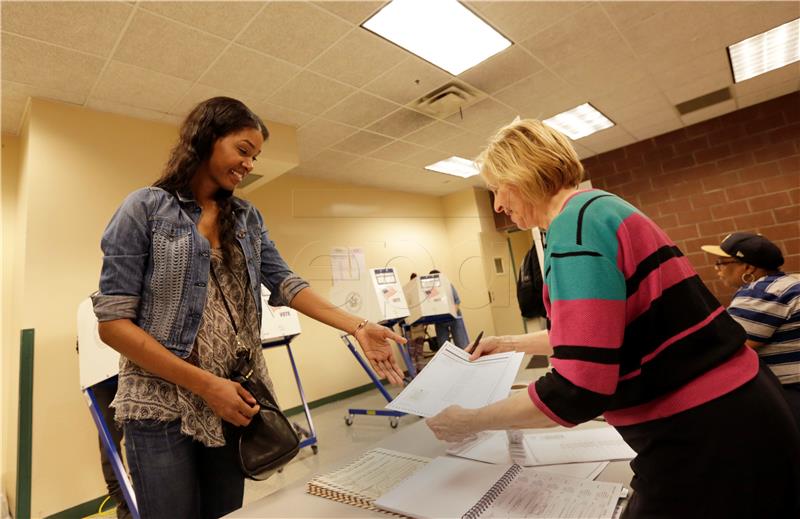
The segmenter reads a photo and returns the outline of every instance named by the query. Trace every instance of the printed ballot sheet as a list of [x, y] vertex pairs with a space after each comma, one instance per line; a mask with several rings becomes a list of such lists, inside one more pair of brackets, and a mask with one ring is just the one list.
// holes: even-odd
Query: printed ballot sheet
[[[520, 452], [514, 453], [514, 445], [510, 444], [509, 438], [505, 431], [487, 431], [478, 434], [476, 438], [455, 444], [451, 444], [447, 451], [448, 454], [487, 463], [498, 464], [505, 464], [516, 463], [522, 466], [531, 466], [536, 465], [524, 440], [520, 442]], [[595, 479], [608, 464], [607, 461], [559, 464], [544, 466], [537, 466], [537, 470], [583, 479]]]
[[607, 460], [622, 460], [633, 459], [636, 454], [624, 441], [617, 431], [611, 427], [596, 428], [531, 434], [525, 434], [524, 440], [533, 465], [550, 465], [563, 463], [584, 462]]
[[479, 408], [507, 397], [520, 365], [523, 357], [522, 353], [512, 352], [482, 357], [474, 361], [469, 362], [469, 354], [447, 341], [426, 366], [412, 381], [386, 408], [425, 417], [434, 416], [448, 406], [456, 404], [469, 409]]

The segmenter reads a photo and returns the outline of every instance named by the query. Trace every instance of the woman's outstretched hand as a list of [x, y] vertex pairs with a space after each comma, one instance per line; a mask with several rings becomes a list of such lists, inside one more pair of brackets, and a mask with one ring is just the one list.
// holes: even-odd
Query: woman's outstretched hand
[[370, 322], [354, 333], [355, 337], [372, 367], [380, 378], [387, 378], [391, 384], [398, 385], [402, 384], [404, 376], [394, 357], [390, 340], [404, 345], [407, 340], [386, 327]]

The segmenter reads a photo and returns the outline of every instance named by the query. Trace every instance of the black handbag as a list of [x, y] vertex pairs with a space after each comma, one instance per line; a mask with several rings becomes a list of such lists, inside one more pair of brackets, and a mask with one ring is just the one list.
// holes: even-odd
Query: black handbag
[[276, 401], [264, 382], [255, 377], [249, 349], [240, 348], [238, 337], [238, 330], [212, 264], [211, 273], [218, 287], [235, 333], [237, 342], [236, 361], [230, 379], [238, 383], [254, 397], [259, 406], [259, 412], [253, 416], [249, 424], [243, 427], [229, 426], [226, 431], [226, 442], [232, 442], [236, 447], [236, 455], [242, 472], [247, 478], [255, 480], [265, 480], [283, 467], [299, 453], [300, 439], [292, 425], [279, 408]]
[[521, 264], [519, 274], [517, 281], [517, 298], [520, 310], [522, 316], [526, 318], [544, 317], [546, 314], [542, 293], [543, 287], [543, 282], [537, 254], [534, 244], [525, 256]]

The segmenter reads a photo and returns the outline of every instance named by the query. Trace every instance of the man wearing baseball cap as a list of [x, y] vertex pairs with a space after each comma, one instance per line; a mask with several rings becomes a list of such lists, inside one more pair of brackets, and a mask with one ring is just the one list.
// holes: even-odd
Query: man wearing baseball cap
[[800, 280], [781, 271], [784, 260], [780, 249], [763, 235], [745, 232], [735, 232], [725, 237], [719, 246], [703, 245], [702, 250], [717, 257], [715, 264], [718, 276], [726, 285], [738, 289], [728, 309], [729, 314], [747, 331], [746, 344], [756, 350], [762, 360], [773, 372], [784, 387], [787, 399], [800, 427]]

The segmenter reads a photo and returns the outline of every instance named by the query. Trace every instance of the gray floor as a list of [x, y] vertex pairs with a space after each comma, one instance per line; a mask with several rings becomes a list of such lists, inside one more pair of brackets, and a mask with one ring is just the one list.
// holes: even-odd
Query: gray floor
[[[250, 503], [274, 492], [299, 480], [309, 480], [321, 467], [337, 461], [353, 458], [381, 439], [412, 423], [418, 422], [419, 417], [407, 416], [400, 418], [398, 428], [394, 429], [390, 427], [388, 418], [375, 416], [356, 416], [352, 425], [347, 427], [344, 418], [349, 408], [381, 409], [386, 405], [386, 401], [376, 389], [353, 397], [322, 406], [311, 411], [313, 422], [316, 428], [319, 450], [315, 456], [308, 447], [302, 449], [298, 455], [284, 470], [265, 481], [246, 481], [244, 500], [244, 504]], [[289, 419], [306, 428], [305, 414], [292, 415]], [[387, 387], [392, 396], [400, 392], [400, 388]]]

